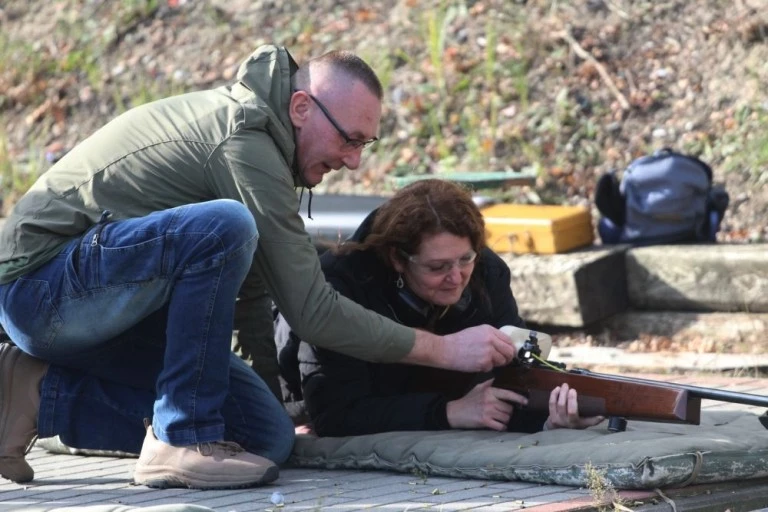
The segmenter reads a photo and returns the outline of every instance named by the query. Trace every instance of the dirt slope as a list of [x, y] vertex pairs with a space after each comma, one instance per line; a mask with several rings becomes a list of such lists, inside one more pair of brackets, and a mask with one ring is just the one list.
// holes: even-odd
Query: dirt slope
[[766, 0], [635, 1], [623, 0], [546, 1], [540, 0], [428, 1], [404, 0], [286, 2], [272, 1], [96, 0], [28, 1], [10, 0], [0, 8], [0, 116], [12, 163], [33, 160], [41, 147], [63, 152], [126, 107], [176, 92], [220, 85], [232, 77], [239, 61], [261, 42], [287, 44], [298, 61], [337, 47], [358, 51], [378, 70], [387, 89], [387, 109], [382, 128], [382, 142], [359, 172], [340, 174], [324, 186], [328, 189], [371, 193], [389, 189], [384, 175], [457, 170], [527, 169], [539, 173], [537, 187], [507, 192], [521, 201], [588, 203], [596, 176], [610, 168], [623, 168], [633, 157], [666, 145], [700, 155], [715, 166], [717, 179], [726, 183], [733, 199], [722, 239], [755, 240], [766, 238], [768, 159], [768, 9]]

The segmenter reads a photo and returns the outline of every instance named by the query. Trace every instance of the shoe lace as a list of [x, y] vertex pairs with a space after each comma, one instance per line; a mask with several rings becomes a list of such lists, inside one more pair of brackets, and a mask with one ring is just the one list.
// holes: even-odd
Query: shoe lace
[[217, 441], [215, 442], [206, 442], [197, 444], [197, 452], [204, 456], [210, 456], [214, 454], [217, 449], [223, 450], [229, 454], [227, 455], [236, 455], [245, 451], [238, 443], [226, 441]]

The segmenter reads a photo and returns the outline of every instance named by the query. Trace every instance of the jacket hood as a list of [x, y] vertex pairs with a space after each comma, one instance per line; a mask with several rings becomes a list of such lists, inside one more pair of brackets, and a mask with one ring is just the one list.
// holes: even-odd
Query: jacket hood
[[240, 65], [236, 77], [237, 81], [231, 88], [231, 95], [241, 104], [245, 111], [245, 117], [242, 121], [245, 129], [262, 129], [268, 131], [291, 168], [293, 168], [295, 161], [295, 142], [293, 128], [289, 115], [289, 106], [292, 93], [292, 80], [298, 66], [286, 48], [272, 45], [265, 45], [258, 48]]
[[361, 223], [354, 233], [350, 238], [352, 241], [359, 242], [363, 242], [367, 237], [370, 233], [372, 226], [374, 220], [379, 208], [376, 208], [369, 213]]

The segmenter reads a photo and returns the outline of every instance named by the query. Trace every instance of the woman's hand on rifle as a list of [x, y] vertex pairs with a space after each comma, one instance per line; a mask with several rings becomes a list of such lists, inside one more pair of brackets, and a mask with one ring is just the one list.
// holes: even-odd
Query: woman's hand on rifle
[[473, 429], [484, 428], [500, 431], [505, 430], [513, 412], [514, 403], [524, 405], [528, 402], [524, 396], [508, 390], [492, 387], [493, 378], [475, 386], [471, 391], [461, 398], [447, 403], [446, 412], [449, 425], [453, 428]]
[[552, 390], [549, 401], [549, 416], [544, 425], [543, 430], [549, 430], [561, 428], [582, 429], [596, 425], [600, 423], [606, 419], [602, 416], [584, 417], [579, 416], [578, 406], [577, 397], [578, 399], [577, 390], [569, 388], [568, 384], [565, 383]]

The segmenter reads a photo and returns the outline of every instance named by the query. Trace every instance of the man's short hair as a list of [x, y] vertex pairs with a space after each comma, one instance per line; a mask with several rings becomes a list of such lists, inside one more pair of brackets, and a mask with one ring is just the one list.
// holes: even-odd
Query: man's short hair
[[350, 78], [358, 80], [365, 85], [368, 90], [372, 93], [381, 101], [383, 97], [383, 88], [376, 74], [370, 66], [359, 57], [350, 51], [336, 50], [327, 53], [312, 59], [298, 69], [295, 76], [295, 89], [308, 90], [311, 84], [310, 67], [314, 65], [329, 65], [337, 72], [341, 72]]

